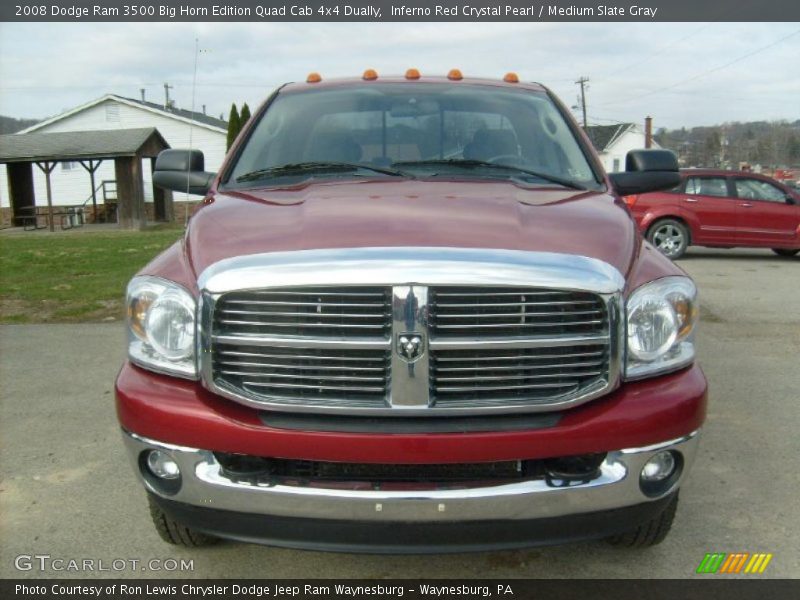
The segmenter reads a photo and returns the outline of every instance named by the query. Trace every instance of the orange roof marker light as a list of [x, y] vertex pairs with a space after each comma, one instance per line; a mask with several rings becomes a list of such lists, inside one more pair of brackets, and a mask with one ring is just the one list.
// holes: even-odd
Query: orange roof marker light
[[447, 77], [449, 80], [458, 81], [463, 79], [463, 77], [462, 72], [458, 69], [451, 69], [448, 73]]
[[367, 81], [373, 81], [378, 79], [378, 73], [373, 69], [368, 69], [364, 71], [362, 78]]
[[414, 68], [409, 68], [405, 73], [405, 78], [411, 80], [416, 80], [420, 79], [421, 76], [419, 70]]
[[321, 82], [322, 79], [319, 73], [316, 72], [312, 72], [308, 74], [306, 81], [308, 83], [317, 83]]
[[517, 74], [513, 72], [509, 72], [504, 76], [503, 81], [507, 83], [519, 83], [519, 78]]

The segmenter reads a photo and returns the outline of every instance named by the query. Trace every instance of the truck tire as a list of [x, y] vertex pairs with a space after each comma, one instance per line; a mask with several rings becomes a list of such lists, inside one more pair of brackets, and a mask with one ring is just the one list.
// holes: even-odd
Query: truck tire
[[657, 516], [633, 530], [628, 532], [607, 538], [607, 542], [614, 546], [636, 548], [653, 546], [660, 543], [665, 539], [671, 528], [678, 504], [678, 494], [676, 493], [665, 509]]
[[663, 254], [672, 260], [678, 259], [683, 256], [689, 246], [690, 238], [689, 230], [682, 222], [675, 219], [660, 219], [653, 224], [647, 231], [647, 240], [659, 250]]
[[777, 248], [771, 250], [778, 255], [784, 257], [791, 257], [797, 255], [800, 251], [800, 249], [787, 249]]
[[160, 537], [169, 544], [187, 547], [198, 547], [210, 545], [217, 543], [219, 539], [189, 528], [170, 518], [158, 505], [149, 493], [148, 500], [151, 518]]

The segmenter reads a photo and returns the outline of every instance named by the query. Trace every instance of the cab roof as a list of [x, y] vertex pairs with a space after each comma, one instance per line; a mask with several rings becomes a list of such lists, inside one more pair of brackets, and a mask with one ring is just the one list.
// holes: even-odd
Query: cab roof
[[503, 80], [502, 76], [497, 78], [486, 78], [466, 77], [456, 80], [451, 79], [446, 76], [427, 76], [422, 74], [418, 79], [410, 79], [401, 75], [379, 76], [377, 78], [368, 80], [361, 77], [335, 78], [328, 78], [322, 77], [320, 81], [313, 83], [309, 83], [305, 81], [288, 83], [281, 88], [281, 93], [290, 92], [300, 92], [314, 89], [367, 86], [384, 83], [399, 83], [423, 85], [427, 83], [449, 84], [454, 86], [461, 85], [474, 85], [490, 87], [498, 87], [512, 89], [523, 89], [538, 92], [546, 92], [547, 90], [541, 83], [529, 82], [510, 83]]

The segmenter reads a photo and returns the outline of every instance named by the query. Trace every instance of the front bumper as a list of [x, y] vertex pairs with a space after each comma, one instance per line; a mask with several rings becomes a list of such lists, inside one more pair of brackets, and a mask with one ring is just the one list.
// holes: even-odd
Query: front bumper
[[545, 426], [522, 429], [499, 425], [491, 429], [466, 429], [456, 432], [416, 431], [394, 432], [381, 428], [381, 423], [368, 421], [371, 429], [356, 431], [335, 430], [323, 423], [291, 428], [283, 426], [267, 413], [224, 399], [206, 390], [200, 383], [157, 374], [126, 363], [120, 371], [116, 384], [117, 413], [122, 428], [144, 437], [180, 446], [256, 456], [338, 462], [393, 464], [469, 463], [542, 458], [604, 452], [621, 448], [635, 448], [682, 437], [702, 427], [706, 412], [707, 384], [701, 369], [696, 365], [668, 375], [627, 383], [604, 397], [553, 415], [554, 423]]
[[[606, 536], [629, 530], [658, 514], [680, 486], [696, 455], [699, 431], [652, 446], [609, 451], [598, 476], [591, 481], [569, 483], [539, 479], [480, 487], [455, 487], [440, 489], [368, 490], [281, 484], [254, 484], [228, 479], [211, 451], [162, 443], [124, 431], [124, 438], [135, 468], [144, 485], [167, 513], [190, 527], [222, 537], [286, 546], [336, 550], [407, 551], [442, 551], [508, 548]], [[656, 452], [669, 450], [679, 455], [680, 471], [657, 496], [641, 491], [639, 475], [643, 466]], [[148, 476], [142, 454], [155, 449], [166, 451], [181, 468], [180, 488], [167, 494]]]
[[347, 521], [331, 519], [306, 519], [291, 517], [279, 517], [202, 508], [156, 497], [155, 501], [170, 517], [194, 529], [222, 538], [281, 547], [327, 551], [405, 554], [416, 554], [505, 550], [605, 538], [628, 531], [657, 517], [675, 498], [673, 494], [662, 499], [624, 508], [543, 519], [446, 522]]

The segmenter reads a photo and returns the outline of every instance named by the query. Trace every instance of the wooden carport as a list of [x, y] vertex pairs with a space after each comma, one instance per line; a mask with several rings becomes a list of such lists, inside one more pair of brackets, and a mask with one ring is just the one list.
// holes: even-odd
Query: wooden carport
[[[59, 162], [79, 162], [87, 172], [91, 182], [92, 198], [96, 215], [96, 204], [94, 175], [102, 160], [114, 160], [118, 205], [119, 228], [140, 229], [146, 221], [142, 159], [149, 158], [153, 164], [159, 152], [170, 147], [156, 128], [142, 128], [70, 132], [0, 135], [0, 164], [7, 164], [10, 201], [15, 224], [20, 226], [22, 220], [36, 208], [33, 174], [34, 163], [45, 175], [47, 190], [47, 214], [50, 231], [54, 230], [54, 210], [50, 174]], [[153, 186], [156, 219], [172, 221], [174, 213], [171, 192]]]

